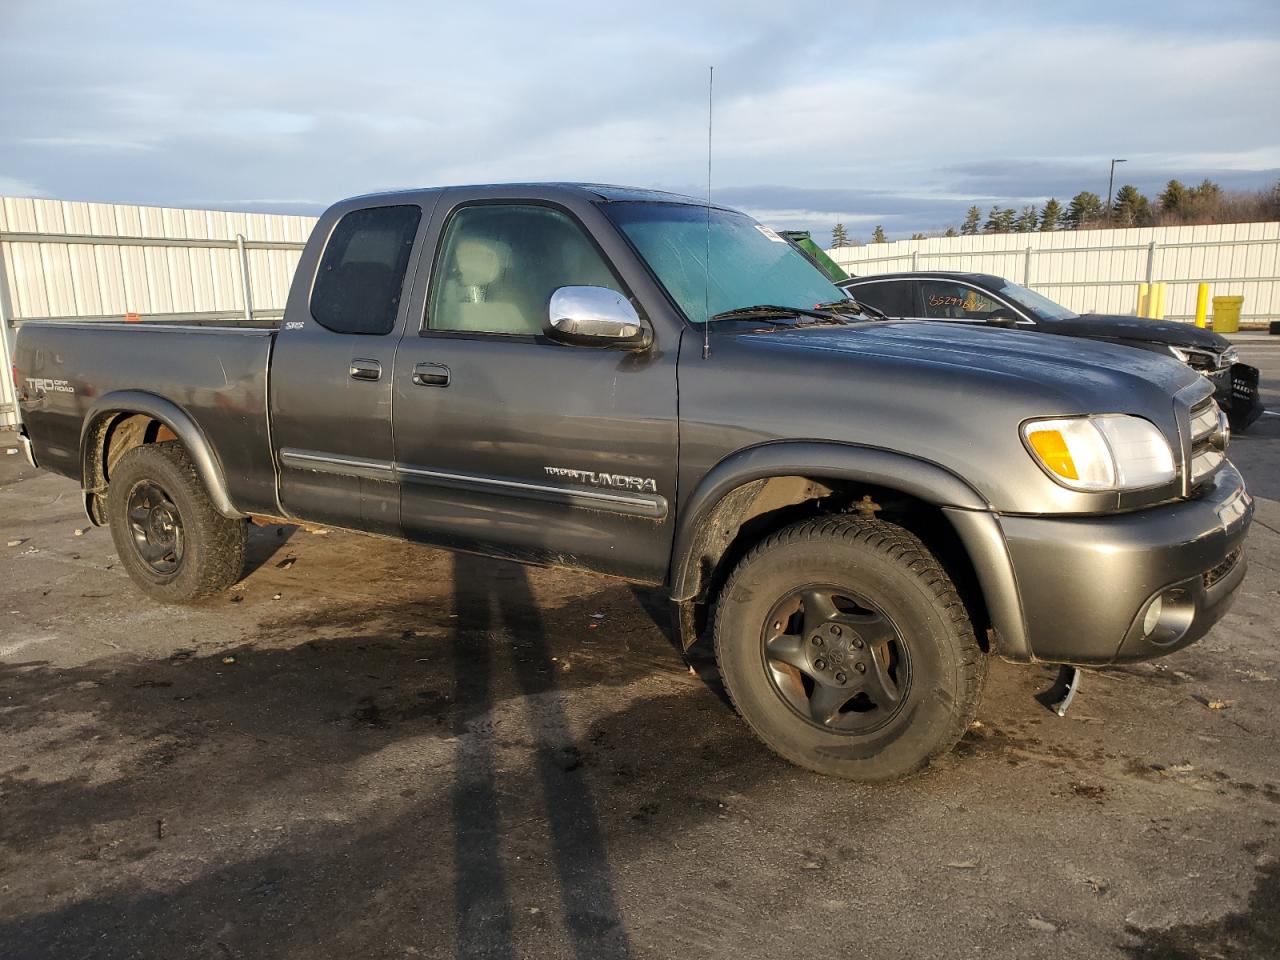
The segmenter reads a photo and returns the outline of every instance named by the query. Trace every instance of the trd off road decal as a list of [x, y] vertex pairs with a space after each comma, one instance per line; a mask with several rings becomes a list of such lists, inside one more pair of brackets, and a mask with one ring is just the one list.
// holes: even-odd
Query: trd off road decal
[[66, 379], [26, 378], [26, 382], [33, 393], [43, 393], [54, 392], [75, 394], [75, 390]]

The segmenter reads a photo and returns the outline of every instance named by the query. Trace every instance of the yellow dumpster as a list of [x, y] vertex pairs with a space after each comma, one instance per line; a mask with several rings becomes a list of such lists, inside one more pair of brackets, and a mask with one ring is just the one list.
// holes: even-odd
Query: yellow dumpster
[[1240, 315], [1244, 296], [1214, 296], [1213, 301], [1213, 314], [1212, 327], [1215, 333], [1233, 333], [1238, 332]]

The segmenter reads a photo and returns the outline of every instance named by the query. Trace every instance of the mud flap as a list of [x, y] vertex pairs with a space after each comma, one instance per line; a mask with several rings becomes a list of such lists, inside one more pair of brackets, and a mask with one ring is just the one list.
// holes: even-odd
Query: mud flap
[[1054, 682], [1048, 689], [1035, 695], [1037, 701], [1060, 717], [1065, 715], [1079, 688], [1082, 672], [1072, 665], [1062, 665]]

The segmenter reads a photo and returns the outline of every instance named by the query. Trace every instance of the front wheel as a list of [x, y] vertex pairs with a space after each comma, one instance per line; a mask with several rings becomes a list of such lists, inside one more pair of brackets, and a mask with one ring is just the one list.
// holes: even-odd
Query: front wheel
[[236, 582], [243, 573], [247, 533], [245, 521], [223, 517], [216, 511], [192, 462], [179, 443], [165, 442], [136, 447], [124, 455], [112, 470], [107, 497], [107, 517], [117, 552], [127, 572], [145, 595], [164, 602], [187, 603], [226, 589]]
[[986, 672], [986, 659], [952, 581], [923, 543], [904, 528], [882, 521], [839, 516], [801, 522], [775, 533], [753, 548], [733, 571], [718, 600], [714, 629], [716, 653], [728, 692], [745, 721], [768, 746], [789, 761], [823, 774], [868, 782], [897, 779], [917, 771], [956, 744], [976, 712]]

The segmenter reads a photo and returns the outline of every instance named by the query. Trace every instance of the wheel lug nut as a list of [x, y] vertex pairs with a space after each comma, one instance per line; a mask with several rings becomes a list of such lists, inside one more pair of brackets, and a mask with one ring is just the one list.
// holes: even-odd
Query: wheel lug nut
[[842, 631], [839, 625], [834, 624], [830, 627], [830, 631], [833, 636], [841, 636]]
[[855, 669], [860, 673], [866, 673], [866, 665], [860, 662], [855, 665]]
[[815, 635], [812, 639], [812, 644], [819, 647], [823, 646], [824, 642], [822, 637]]
[[856, 638], [853, 642], [854, 647], [861, 650], [864, 646], [864, 642], [860, 638]]
[[827, 669], [827, 665], [826, 661], [822, 659], [817, 659], [814, 664], [815, 668], [820, 671], [824, 671]]
[[842, 672], [835, 673], [835, 679], [838, 684], [844, 684], [847, 679], [846, 675]]

